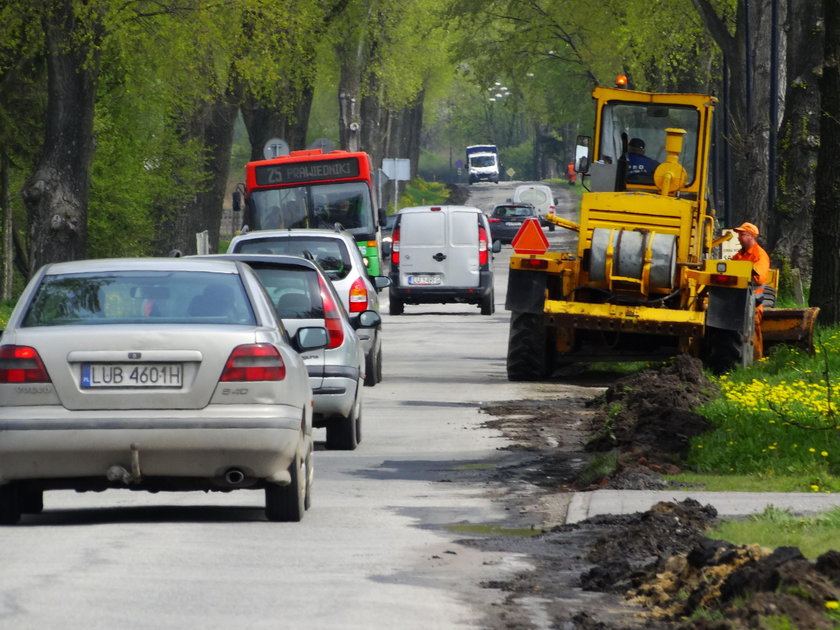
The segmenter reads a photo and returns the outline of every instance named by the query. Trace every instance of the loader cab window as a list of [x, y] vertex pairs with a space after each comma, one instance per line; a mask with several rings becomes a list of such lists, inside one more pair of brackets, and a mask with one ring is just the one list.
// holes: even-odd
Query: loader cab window
[[639, 138], [644, 142], [646, 155], [660, 163], [665, 161], [665, 128], [680, 128], [686, 131], [683, 143], [683, 150], [679, 157], [680, 162], [687, 172], [687, 186], [694, 182], [696, 169], [699, 127], [699, 114], [695, 108], [645, 103], [630, 103], [621, 101], [606, 103], [602, 113], [602, 126], [599, 147], [600, 155], [595, 158], [608, 163], [615, 163], [622, 154], [622, 133], [626, 134], [627, 139]]

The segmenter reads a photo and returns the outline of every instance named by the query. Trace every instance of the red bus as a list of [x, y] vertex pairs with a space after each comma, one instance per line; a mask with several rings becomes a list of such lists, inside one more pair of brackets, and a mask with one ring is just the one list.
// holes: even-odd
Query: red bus
[[354, 237], [362, 254], [366, 258], [370, 275], [382, 275], [380, 227], [385, 221], [385, 210], [377, 209], [371, 177], [371, 163], [368, 154], [361, 152], [333, 151], [325, 153], [320, 149], [293, 151], [292, 153], [271, 159], [246, 163], [245, 211], [242, 224], [250, 230], [294, 228], [333, 228], [337, 222]]

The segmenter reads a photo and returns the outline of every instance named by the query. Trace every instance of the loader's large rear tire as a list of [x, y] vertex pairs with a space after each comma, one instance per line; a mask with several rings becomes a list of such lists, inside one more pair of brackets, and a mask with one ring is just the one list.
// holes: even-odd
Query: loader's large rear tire
[[545, 316], [541, 314], [512, 312], [511, 316], [507, 360], [507, 375], [509, 381], [523, 381], [540, 380], [551, 376], [553, 369], [553, 356], [548, 341], [548, 336], [545, 324]]
[[775, 288], [769, 285], [764, 285], [762, 304], [764, 305], [764, 308], [775, 308], [776, 300], [777, 296]]

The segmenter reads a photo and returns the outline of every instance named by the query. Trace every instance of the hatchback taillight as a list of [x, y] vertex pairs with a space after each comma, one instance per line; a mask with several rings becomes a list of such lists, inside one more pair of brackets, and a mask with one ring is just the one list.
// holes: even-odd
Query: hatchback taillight
[[329, 289], [325, 284], [323, 279], [319, 275], [319, 280], [323, 305], [325, 324], [329, 338], [327, 349], [339, 347], [344, 342], [344, 332], [341, 319], [341, 315]]
[[220, 381], [277, 381], [284, 380], [286, 374], [285, 365], [279, 351], [271, 344], [248, 344], [234, 348], [225, 365]]
[[489, 257], [488, 250], [488, 242], [487, 233], [484, 227], [479, 226], [479, 265], [487, 265]]
[[400, 261], [400, 232], [399, 228], [392, 230], [391, 263], [393, 265], [398, 265]]
[[0, 347], [0, 383], [40, 383], [51, 382], [38, 353], [34, 348], [26, 346], [6, 345]]
[[364, 282], [362, 278], [357, 278], [350, 287], [349, 294], [349, 311], [352, 313], [361, 312], [366, 310], [368, 302], [368, 293]]

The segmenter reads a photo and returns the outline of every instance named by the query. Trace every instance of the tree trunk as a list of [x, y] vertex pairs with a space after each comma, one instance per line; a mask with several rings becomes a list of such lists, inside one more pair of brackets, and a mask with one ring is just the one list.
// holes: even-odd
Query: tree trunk
[[29, 267], [30, 275], [46, 263], [86, 258], [87, 252], [87, 208], [90, 184], [90, 169], [94, 151], [93, 130], [96, 79], [98, 75], [100, 56], [99, 44], [101, 24], [86, 25], [74, 15], [73, 4], [70, 0], [56, 0], [45, 13], [43, 19], [47, 48], [48, 90], [47, 116], [44, 151], [36, 168], [24, 186], [22, 194], [28, 214], [28, 226], [30, 241]]
[[13, 225], [9, 191], [9, 160], [6, 151], [0, 147], [0, 215], [2, 215], [3, 252], [2, 263], [2, 291], [0, 291], [0, 299], [7, 300], [12, 299], [13, 263], [14, 252], [13, 245]]
[[157, 209], [157, 255], [165, 256], [175, 249], [186, 255], [197, 254], [196, 234], [208, 230], [211, 253], [218, 251], [219, 235], [223, 203], [228, 180], [230, 155], [233, 139], [234, 125], [238, 108], [235, 100], [226, 95], [213, 103], [200, 107], [182, 129], [183, 139], [199, 139], [205, 147], [205, 185], [190, 200], [173, 209], [161, 207]]
[[339, 136], [340, 148], [349, 151], [360, 151], [363, 143], [362, 134], [368, 132], [363, 127], [362, 102], [362, 74], [367, 64], [368, 59], [365, 43], [364, 33], [360, 31], [355, 42], [348, 42], [337, 47], [337, 55], [341, 60], [338, 95], [339, 111]]
[[769, 230], [769, 250], [776, 264], [782, 268], [799, 268], [804, 278], [809, 279], [811, 275], [812, 247], [811, 233], [815, 183], [814, 167], [818, 159], [820, 110], [819, 78], [823, 54], [822, 3], [818, 0], [789, 0], [787, 60], [788, 85], [786, 89], [785, 110], [778, 137], [778, 193], [775, 205], [772, 209]]
[[824, 5], [824, 23], [825, 33], [823, 74], [820, 82], [821, 98], [820, 139], [819, 157], [817, 166], [813, 231], [814, 260], [819, 261], [814, 267], [809, 303], [820, 308], [819, 322], [824, 325], [840, 324], [840, 171], [835, 165], [837, 149], [840, 144], [840, 60], [840, 3], [834, 0], [825, 0]]
[[275, 107], [266, 106], [252, 97], [244, 97], [240, 106], [246, 128], [248, 132], [251, 146], [251, 160], [260, 160], [265, 159], [263, 151], [267, 141], [274, 138], [279, 138], [286, 141], [292, 151], [304, 149], [306, 145], [306, 136], [314, 90], [313, 86], [307, 86], [294, 95], [290, 89], [283, 90], [283, 97], [289, 102], [293, 103], [292, 113], [283, 113]]
[[693, 0], [709, 32], [720, 48], [730, 70], [729, 92], [730, 136], [727, 140], [732, 149], [734, 165], [732, 187], [733, 208], [726, 210], [735, 225], [746, 220], [758, 225], [761, 232], [765, 233], [769, 222], [768, 193], [768, 171], [770, 80], [771, 66], [770, 59], [771, 39], [770, 16], [770, 0], [738, 0], [735, 34], [730, 34], [725, 23], [715, 11], [710, 0]]

